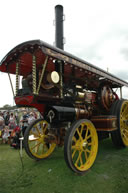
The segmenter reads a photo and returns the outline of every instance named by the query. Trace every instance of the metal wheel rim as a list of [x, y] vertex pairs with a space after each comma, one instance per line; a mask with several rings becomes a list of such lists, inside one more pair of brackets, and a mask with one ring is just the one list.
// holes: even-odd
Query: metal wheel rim
[[32, 128], [30, 130], [28, 136], [28, 146], [29, 150], [33, 156], [40, 159], [48, 157], [54, 150], [56, 146], [56, 144], [54, 143], [46, 143], [45, 139], [47, 138], [48, 130], [48, 126], [49, 126], [47, 121], [46, 120], [42, 120], [34, 124]]
[[123, 142], [125, 146], [128, 146], [128, 101], [124, 101], [124, 103], [122, 105], [120, 113], [120, 127], [121, 137]]
[[80, 171], [85, 171], [89, 169], [93, 164], [96, 158], [97, 153], [98, 149], [98, 139], [95, 127], [94, 126], [91, 122], [83, 122], [77, 127], [72, 138], [71, 145], [71, 152], [72, 162], [76, 169]]

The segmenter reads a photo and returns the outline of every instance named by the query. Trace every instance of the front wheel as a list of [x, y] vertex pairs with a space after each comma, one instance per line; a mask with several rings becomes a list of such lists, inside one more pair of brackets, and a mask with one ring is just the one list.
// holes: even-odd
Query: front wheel
[[96, 158], [96, 157], [98, 150], [98, 138], [96, 130], [92, 122], [88, 120], [84, 119], [82, 119], [74, 122], [71, 127], [68, 131], [65, 139], [64, 148], [64, 154], [65, 160], [69, 168], [78, 174], [84, 174], [93, 164]]
[[35, 121], [26, 129], [24, 137], [24, 145], [26, 153], [32, 158], [38, 160], [43, 159], [49, 157], [54, 150], [56, 146], [56, 144], [48, 139], [49, 139], [49, 127], [50, 127], [47, 121], [42, 119], [39, 119]]

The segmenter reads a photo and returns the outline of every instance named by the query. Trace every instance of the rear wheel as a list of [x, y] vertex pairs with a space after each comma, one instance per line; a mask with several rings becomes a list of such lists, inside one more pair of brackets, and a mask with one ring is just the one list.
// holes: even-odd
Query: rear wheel
[[128, 100], [120, 99], [122, 100], [117, 100], [113, 105], [111, 109], [111, 114], [116, 115], [117, 117], [117, 130], [113, 131], [111, 134], [112, 140], [115, 146], [118, 147], [127, 147], [128, 145]]
[[32, 158], [38, 160], [43, 159], [49, 157], [54, 150], [56, 146], [56, 144], [52, 142], [48, 141], [49, 131], [49, 125], [47, 121], [42, 119], [39, 119], [35, 121], [26, 129], [24, 139], [24, 145], [26, 153]]
[[82, 119], [75, 122], [74, 123], [68, 131], [65, 139], [64, 150], [64, 154], [65, 160], [69, 168], [75, 172], [79, 174], [84, 174], [93, 164], [96, 158], [97, 153], [98, 149], [98, 138], [96, 130], [92, 122], [88, 120], [84, 119]]

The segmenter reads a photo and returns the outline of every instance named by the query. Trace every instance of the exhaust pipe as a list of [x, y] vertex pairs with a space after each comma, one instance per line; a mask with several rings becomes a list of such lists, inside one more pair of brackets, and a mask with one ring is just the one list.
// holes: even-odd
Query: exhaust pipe
[[63, 50], [64, 50], [64, 43], [63, 39], [64, 41], [63, 32], [63, 20], [64, 22], [63, 17], [63, 6], [61, 5], [56, 5], [55, 8], [55, 46]]

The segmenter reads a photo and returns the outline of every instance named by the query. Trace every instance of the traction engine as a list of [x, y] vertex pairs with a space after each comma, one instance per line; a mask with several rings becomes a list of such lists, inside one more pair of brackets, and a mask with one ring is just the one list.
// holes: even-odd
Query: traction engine
[[[128, 83], [105, 71], [58, 48], [52, 46], [40, 40], [34, 40], [32, 41], [24, 42], [13, 49], [4, 57], [0, 64], [0, 71], [10, 74], [15, 74], [16, 86], [14, 97], [16, 105], [19, 107], [33, 107], [39, 110], [43, 118], [34, 121], [26, 130], [24, 138], [24, 146], [27, 154], [32, 158], [37, 160], [44, 159], [50, 156], [55, 149], [56, 146], [64, 146], [64, 155], [66, 163], [71, 170], [79, 174], [84, 174], [93, 164], [96, 158], [98, 147], [98, 141], [108, 137], [111, 135], [113, 143], [118, 147], [128, 147], [128, 101], [123, 99], [122, 98], [122, 86], [128, 86]], [[116, 90], [120, 88], [120, 96], [117, 95]]]

